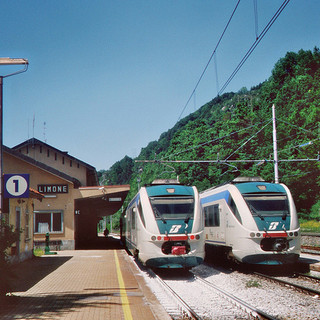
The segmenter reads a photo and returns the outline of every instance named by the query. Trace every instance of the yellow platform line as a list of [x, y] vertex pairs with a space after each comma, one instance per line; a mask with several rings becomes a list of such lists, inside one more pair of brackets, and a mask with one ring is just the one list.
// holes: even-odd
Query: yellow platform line
[[130, 307], [128, 298], [124, 282], [121, 271], [118, 257], [117, 252], [118, 251], [114, 250], [114, 254], [115, 258], [117, 273], [118, 281], [120, 290], [120, 294], [123, 312], [124, 312], [124, 316], [125, 320], [133, 320]]

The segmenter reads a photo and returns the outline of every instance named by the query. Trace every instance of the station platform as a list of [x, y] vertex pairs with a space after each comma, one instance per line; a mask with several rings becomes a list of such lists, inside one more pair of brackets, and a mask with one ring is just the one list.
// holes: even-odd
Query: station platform
[[60, 251], [52, 255], [47, 255], [22, 262], [12, 268], [11, 295], [0, 301], [0, 319], [34, 319], [95, 320], [104, 320], [108, 319], [125, 320], [137, 319], [142, 320], [155, 320], [171, 319], [146, 284], [138, 269], [123, 249], [113, 250], [82, 250]]

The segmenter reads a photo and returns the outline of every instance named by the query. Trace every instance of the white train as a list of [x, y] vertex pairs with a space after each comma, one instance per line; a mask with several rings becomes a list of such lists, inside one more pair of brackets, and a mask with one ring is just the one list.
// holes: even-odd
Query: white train
[[121, 233], [122, 239], [125, 243], [127, 248], [133, 255], [138, 257], [146, 266], [156, 268], [190, 268], [202, 263], [205, 255], [204, 244], [204, 228], [199, 199], [199, 195], [196, 187], [180, 185], [176, 180], [172, 181], [166, 180], [157, 180], [152, 184], [141, 188], [137, 194], [130, 203], [121, 219], [122, 231]]
[[293, 199], [289, 190], [284, 184], [267, 183], [259, 177], [239, 177], [230, 183], [209, 189], [200, 194], [200, 202], [205, 218], [205, 236], [206, 252], [213, 252], [224, 255], [229, 259], [244, 263], [273, 265], [291, 263], [296, 262], [300, 254], [300, 227]]

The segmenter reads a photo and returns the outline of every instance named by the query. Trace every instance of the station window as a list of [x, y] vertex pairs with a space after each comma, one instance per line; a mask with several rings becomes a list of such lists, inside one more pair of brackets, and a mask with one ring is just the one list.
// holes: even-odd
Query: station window
[[70, 160], [70, 167], [72, 167], [72, 160]]
[[34, 214], [34, 232], [44, 234], [48, 232], [51, 233], [59, 233], [63, 232], [63, 213], [60, 211], [36, 211]]
[[28, 241], [30, 238], [29, 219], [30, 221], [29, 216], [29, 212], [26, 212], [25, 215], [25, 241]]
[[65, 158], [63, 156], [62, 158], [62, 164], [66, 163], [65, 162]]
[[217, 204], [215, 205], [208, 206], [204, 208], [205, 220], [205, 226], [207, 227], [211, 227], [220, 226], [220, 220], [219, 209], [219, 205]]
[[50, 157], [50, 151], [51, 150], [47, 149], [47, 157]]
[[40, 153], [42, 153], [42, 146], [40, 146]]
[[55, 160], [57, 160], [57, 153], [55, 153]]

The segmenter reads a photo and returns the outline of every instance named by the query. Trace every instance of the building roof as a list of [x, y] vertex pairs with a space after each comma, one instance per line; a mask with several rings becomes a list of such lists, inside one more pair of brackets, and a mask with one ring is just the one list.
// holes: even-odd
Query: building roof
[[19, 152], [5, 146], [3, 146], [3, 151], [17, 158], [30, 164], [38, 167], [41, 169], [61, 178], [70, 182], [73, 183], [75, 188], [77, 188], [81, 186], [81, 184], [79, 180], [64, 173], [49, 166], [48, 166], [41, 162], [35, 160], [29, 157], [24, 155]]
[[24, 147], [39, 145], [52, 150], [62, 155], [67, 157], [71, 160], [75, 161], [87, 168], [90, 173], [94, 178], [94, 179], [97, 185], [98, 184], [98, 180], [97, 173], [95, 167], [92, 166], [87, 163], [80, 160], [72, 156], [66, 151], [62, 151], [42, 141], [35, 138], [31, 138], [13, 147], [12, 150], [20, 151], [18, 150]]
[[32, 188], [29, 188], [29, 193], [31, 198], [34, 198], [40, 200], [41, 202], [44, 197], [44, 195], [36, 190]]

